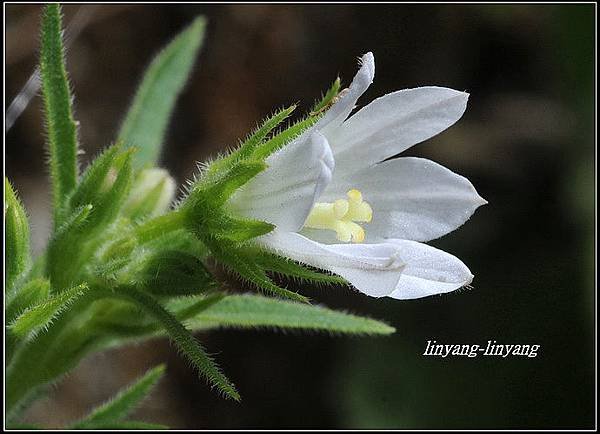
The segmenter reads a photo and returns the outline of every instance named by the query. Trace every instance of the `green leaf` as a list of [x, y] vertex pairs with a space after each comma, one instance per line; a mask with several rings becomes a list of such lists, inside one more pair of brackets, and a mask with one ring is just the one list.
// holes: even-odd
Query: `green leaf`
[[179, 320], [169, 312], [150, 295], [131, 287], [119, 287], [114, 290], [115, 295], [132, 301], [138, 305], [162, 324], [170, 338], [178, 348], [209, 382], [220, 390], [223, 394], [237, 401], [241, 399], [235, 387], [220, 370], [211, 357], [207, 355], [204, 349]]
[[117, 395], [107, 402], [96, 408], [87, 416], [72, 425], [69, 429], [100, 429], [121, 426], [122, 420], [132, 412], [150, 392], [163, 375], [165, 370], [165, 365], [159, 365], [149, 371], [131, 385], [119, 391]]
[[[297, 303], [249, 294], [230, 295], [210, 306], [188, 321], [188, 326], [192, 329], [233, 328], [259, 328], [264, 327], [280, 329], [299, 329], [358, 335], [388, 335], [395, 332], [394, 328], [382, 322], [372, 319], [332, 310], [325, 307]], [[185, 300], [175, 300], [172, 305], [172, 309], [181, 308]]]
[[[10, 324], [20, 315], [33, 306], [40, 304], [48, 298], [50, 290], [50, 283], [47, 279], [37, 278], [27, 282], [18, 288], [18, 290], [6, 295], [5, 324]], [[6, 343], [5, 347], [6, 351], [6, 364], [10, 361], [21, 338], [15, 334], [9, 329], [6, 334]]]
[[5, 221], [6, 283], [6, 287], [10, 288], [15, 279], [28, 268], [31, 262], [29, 236], [29, 226], [27, 217], [24, 208], [15, 193], [12, 186], [5, 176], [5, 187], [4, 191], [5, 203]]
[[154, 59], [148, 68], [127, 115], [118, 136], [128, 146], [135, 146], [140, 149], [136, 156], [135, 167], [139, 168], [149, 165], [155, 165], [160, 155], [161, 146], [165, 136], [166, 129], [178, 95], [184, 87], [191, 70], [204, 37], [205, 27], [205, 20], [202, 16], [194, 20], [192, 24], [165, 47]]
[[50, 170], [52, 182], [54, 219], [55, 228], [61, 224], [61, 211], [67, 197], [76, 186], [78, 174], [77, 157], [77, 138], [76, 123], [73, 117], [71, 104], [72, 100], [65, 66], [61, 27], [61, 12], [59, 4], [50, 4], [45, 7], [42, 18], [41, 33], [40, 67], [41, 83], [48, 134], [50, 157]]
[[[123, 339], [156, 336], [161, 336], [165, 335], [160, 322], [158, 322], [152, 317], [149, 318], [138, 306], [127, 303], [113, 307], [109, 312], [105, 311], [102, 316], [98, 315], [93, 319], [93, 327], [97, 330], [102, 330], [103, 333], [107, 333], [120, 338], [115, 344], [119, 345], [123, 343]], [[188, 319], [193, 317], [203, 310], [222, 299], [226, 294], [215, 291], [214, 293], [204, 293], [200, 295], [177, 297], [173, 297], [165, 302], [166, 308], [171, 312], [171, 303], [175, 302], [176, 310], [172, 310], [173, 315], [179, 321], [183, 323]]]
[[[226, 294], [221, 292], [214, 292], [216, 293], [204, 294], [200, 297], [196, 296], [192, 297], [183, 297], [193, 302], [187, 303], [175, 312], [174, 313], [178, 320], [182, 322], [194, 317], [199, 313], [226, 297]], [[170, 299], [173, 300], [181, 300], [181, 298], [176, 299]]]
[[15, 293], [10, 300], [7, 300], [6, 314], [5, 321], [7, 324], [13, 322], [17, 317], [19, 315], [32, 306], [41, 303], [48, 298], [50, 290], [50, 282], [46, 279], [38, 278], [28, 282]]
[[96, 291], [88, 291], [83, 297], [79, 297], [53, 319], [51, 325], [22, 343], [6, 368], [6, 412], [8, 420], [15, 420], [22, 411], [26, 407], [34, 400], [40, 397], [51, 383], [55, 382], [63, 375], [74, 368], [84, 355], [95, 349], [99, 349], [105, 342], [102, 336], [94, 335], [90, 330], [80, 326], [80, 320], [88, 314], [87, 308], [95, 295]]
[[9, 330], [18, 337], [22, 339], [30, 335], [34, 335], [43, 328], [47, 328], [58, 315], [81, 297], [87, 292], [88, 288], [85, 284], [81, 284], [58, 294], [51, 298], [43, 302], [28, 309], [19, 316], [8, 326]]

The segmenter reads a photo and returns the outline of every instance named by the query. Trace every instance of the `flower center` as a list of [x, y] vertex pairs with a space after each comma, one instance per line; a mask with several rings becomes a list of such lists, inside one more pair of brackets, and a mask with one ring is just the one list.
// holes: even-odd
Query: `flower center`
[[355, 222], [371, 222], [373, 212], [371, 207], [367, 202], [363, 201], [362, 193], [355, 188], [347, 192], [348, 199], [339, 199], [331, 203], [316, 203], [309, 215], [304, 226], [309, 228], [335, 230], [338, 241], [347, 242], [360, 243], [364, 241], [365, 237], [365, 230]]

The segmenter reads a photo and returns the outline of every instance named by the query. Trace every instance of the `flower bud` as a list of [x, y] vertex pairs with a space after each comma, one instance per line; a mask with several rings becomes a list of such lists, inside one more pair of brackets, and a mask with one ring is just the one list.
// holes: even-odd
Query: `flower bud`
[[134, 220], [146, 217], [154, 217], [165, 213], [169, 208], [175, 196], [176, 186], [175, 182], [166, 170], [158, 168], [144, 169], [139, 173], [132, 187], [131, 191], [124, 208], [125, 215]]

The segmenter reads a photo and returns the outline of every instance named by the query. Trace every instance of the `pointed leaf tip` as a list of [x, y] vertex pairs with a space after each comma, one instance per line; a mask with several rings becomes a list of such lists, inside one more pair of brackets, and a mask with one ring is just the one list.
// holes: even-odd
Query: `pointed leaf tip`
[[134, 163], [136, 168], [155, 165], [159, 159], [169, 120], [173, 111], [178, 96], [183, 89], [191, 72], [204, 38], [206, 23], [206, 19], [200, 15], [189, 26], [178, 35], [154, 58], [146, 71], [119, 133], [118, 138], [129, 146], [135, 146], [139, 148]]

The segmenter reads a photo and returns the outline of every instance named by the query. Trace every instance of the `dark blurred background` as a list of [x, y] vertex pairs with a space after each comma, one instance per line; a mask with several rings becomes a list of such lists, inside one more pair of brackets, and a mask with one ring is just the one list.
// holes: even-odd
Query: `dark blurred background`
[[[595, 206], [594, 87], [594, 5], [353, 5], [89, 5], [88, 21], [67, 53], [85, 162], [113, 140], [144, 68], [158, 50], [199, 13], [209, 17], [207, 36], [199, 61], [174, 113], [161, 162], [180, 183], [192, 175], [196, 163], [235, 143], [275, 108], [299, 101], [306, 111], [339, 73], [347, 85], [357, 70], [356, 57], [373, 50], [377, 66], [375, 82], [359, 102], [363, 106], [377, 96], [403, 88], [439, 84], [471, 93], [467, 113], [453, 128], [405, 153], [430, 158], [469, 178], [490, 204], [478, 210], [465, 226], [432, 244], [460, 257], [476, 276], [473, 289], [412, 301], [374, 299], [343, 289], [316, 290], [307, 288], [302, 292], [328, 306], [387, 320], [398, 329], [388, 338], [356, 338], [296, 333], [221, 331], [198, 335], [242, 392], [242, 404], [225, 401], [209, 389], [163, 339], [92, 356], [28, 413], [28, 419], [54, 428], [74, 419], [155, 364], [166, 360], [169, 372], [155, 393], [136, 413], [137, 417], [179, 428], [592, 428], [594, 424], [594, 214]], [[46, 242], [50, 225], [50, 194], [45, 162], [43, 121], [40, 98], [36, 97], [6, 135], [6, 172], [22, 196], [31, 217], [34, 251], [39, 252]], [[6, 105], [18, 93], [36, 65], [40, 5], [6, 5]], [[541, 344], [538, 358], [430, 358], [422, 356], [428, 338], [444, 343], [485, 343], [490, 338], [506, 344]], [[68, 4], [64, 9], [67, 24], [81, 6]]]

